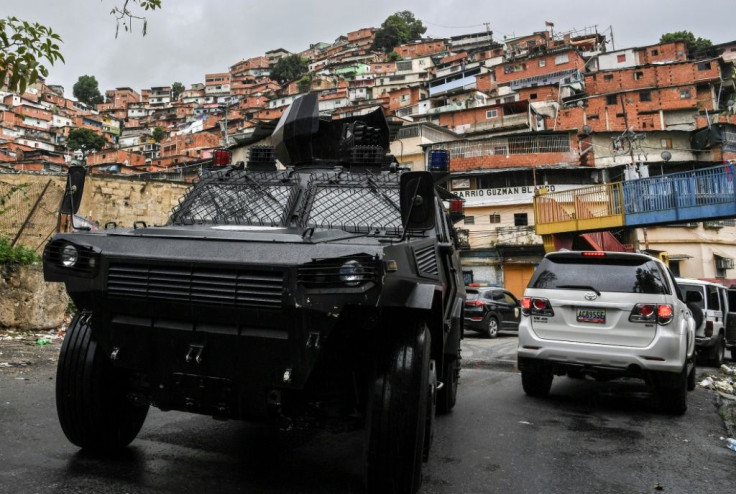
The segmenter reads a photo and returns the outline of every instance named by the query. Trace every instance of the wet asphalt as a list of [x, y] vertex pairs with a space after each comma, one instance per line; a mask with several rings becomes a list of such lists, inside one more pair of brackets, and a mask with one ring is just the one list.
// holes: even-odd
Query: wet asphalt
[[[451, 414], [438, 418], [430, 461], [424, 465], [423, 493], [722, 493], [731, 492], [736, 482], [736, 452], [727, 449], [720, 438], [726, 434], [713, 391], [697, 389], [689, 395], [689, 410], [683, 418], [661, 415], [650, 392], [638, 380], [601, 383], [556, 377], [549, 397], [537, 400], [524, 395], [514, 364], [515, 336], [505, 336], [489, 341], [470, 333], [462, 345], [464, 358], [458, 404]], [[0, 493], [362, 493], [362, 434], [358, 432], [282, 432], [234, 421], [222, 422], [201, 416], [152, 409], [140, 435], [120, 457], [99, 458], [86, 455], [65, 440], [57, 421], [54, 402], [55, 362], [49, 356], [24, 367], [0, 368]]]

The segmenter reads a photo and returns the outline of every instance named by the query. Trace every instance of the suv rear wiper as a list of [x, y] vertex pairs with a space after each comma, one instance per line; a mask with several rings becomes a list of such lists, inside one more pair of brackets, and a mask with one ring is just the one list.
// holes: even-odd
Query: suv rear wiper
[[594, 291], [599, 297], [602, 293], [595, 288], [595, 287], [588, 285], [557, 285], [557, 288], [561, 288], [580, 289], [588, 289]]

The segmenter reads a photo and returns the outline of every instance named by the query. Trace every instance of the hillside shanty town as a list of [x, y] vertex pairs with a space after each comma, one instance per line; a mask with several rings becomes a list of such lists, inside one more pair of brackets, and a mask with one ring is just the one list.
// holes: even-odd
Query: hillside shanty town
[[[104, 102], [92, 106], [69, 97], [69, 89], [40, 78], [22, 94], [0, 91], [0, 179], [13, 174], [59, 174], [82, 161], [93, 176], [128, 177], [176, 182], [192, 182], [218, 149], [230, 150], [233, 162], [247, 160], [249, 147], [267, 144], [281, 114], [296, 98], [307, 93], [317, 94], [320, 115], [340, 119], [381, 107], [389, 121], [392, 135], [391, 152], [402, 166], [417, 170], [427, 169], [431, 153], [446, 151], [449, 161], [451, 191], [464, 200], [465, 219], [457, 225], [461, 235], [463, 270], [466, 282], [498, 284], [520, 296], [546, 248], [576, 247], [612, 250], [640, 249], [667, 258], [674, 275], [713, 280], [729, 285], [736, 277], [735, 219], [713, 219], [629, 228], [623, 221], [577, 235], [574, 229], [539, 229], [540, 214], [535, 223], [534, 197], [564, 193], [588, 186], [604, 187], [625, 181], [732, 164], [736, 156], [736, 41], [714, 46], [704, 52], [690, 52], [685, 41], [656, 42], [646, 46], [620, 47], [613, 43], [612, 31], [600, 32], [596, 26], [558, 32], [549, 21], [542, 30], [517, 37], [498, 37], [489, 29], [441, 39], [422, 38], [396, 46], [388, 53], [373, 49], [377, 28], [366, 27], [350, 31], [331, 42], [315, 42], [293, 54], [277, 46], [268, 52], [235, 54], [230, 67], [217, 67], [187, 88], [161, 82], [146, 88], [117, 87], [104, 90]], [[67, 147], [70, 130], [88, 128], [105, 139], [102, 148], [88, 152]], [[294, 80], [278, 81], [270, 77], [280, 60], [295, 56], [306, 62], [307, 71]], [[94, 221], [106, 222], [100, 211], [88, 211]]]

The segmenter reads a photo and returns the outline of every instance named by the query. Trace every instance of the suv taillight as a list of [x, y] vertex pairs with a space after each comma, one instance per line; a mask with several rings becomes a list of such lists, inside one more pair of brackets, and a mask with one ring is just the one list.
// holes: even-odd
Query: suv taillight
[[632, 322], [643, 322], [643, 323], [656, 321], [658, 324], [665, 325], [672, 321], [673, 317], [673, 307], [668, 304], [636, 304], [632, 310], [629, 319]]
[[705, 336], [708, 337], [712, 337], [713, 333], [713, 321], [706, 321], [705, 330]]
[[467, 306], [481, 306], [485, 304], [482, 301], [478, 300], [473, 300], [471, 301], [466, 301], [465, 304]]
[[530, 297], [524, 297], [521, 302], [521, 313], [526, 316], [532, 315], [543, 316], [554, 316], [554, 312], [548, 299], [544, 298]]

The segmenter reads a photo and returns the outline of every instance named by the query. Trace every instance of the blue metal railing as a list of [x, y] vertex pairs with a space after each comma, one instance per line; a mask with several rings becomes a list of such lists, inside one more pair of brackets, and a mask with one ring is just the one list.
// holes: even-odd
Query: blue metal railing
[[623, 182], [624, 208], [625, 226], [673, 223], [736, 216], [736, 198], [734, 185], [735, 167], [729, 163], [713, 167], [627, 181]]

